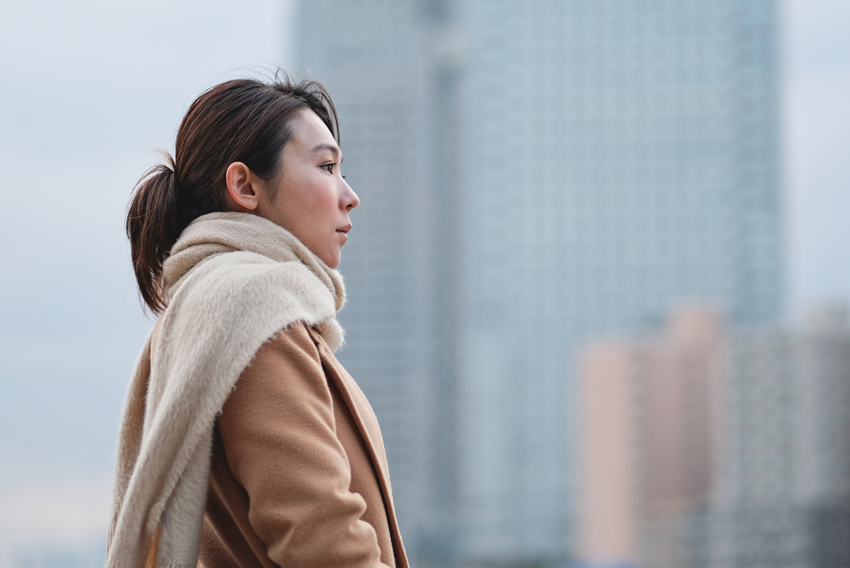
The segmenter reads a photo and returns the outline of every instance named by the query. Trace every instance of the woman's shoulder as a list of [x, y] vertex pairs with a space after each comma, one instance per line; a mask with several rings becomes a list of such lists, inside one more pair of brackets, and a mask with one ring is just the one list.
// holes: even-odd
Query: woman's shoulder
[[319, 347], [315, 337], [315, 332], [304, 321], [296, 321], [275, 333], [261, 349], [268, 347], [268, 348], [283, 352], [304, 353], [317, 360], [319, 359]]
[[249, 367], [256, 367], [258, 363], [263, 364], [286, 361], [288, 366], [292, 366], [312, 372], [322, 368], [322, 346], [323, 340], [320, 334], [308, 324], [302, 321], [297, 321], [278, 331], [261, 346]]

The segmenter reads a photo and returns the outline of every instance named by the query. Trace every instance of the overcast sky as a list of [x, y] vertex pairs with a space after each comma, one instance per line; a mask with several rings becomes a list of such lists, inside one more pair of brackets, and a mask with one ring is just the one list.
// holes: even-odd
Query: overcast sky
[[[90, 0], [65, 3], [34, 0], [13, 3], [3, 0], [0, 22], [0, 164], [2, 191], [0, 267], [0, 568], [10, 545], [33, 539], [82, 539], [103, 533], [108, 513], [117, 426], [130, 371], [152, 323], [140, 311], [122, 227], [128, 195], [140, 173], [157, 161], [156, 148], [172, 148], [177, 126], [188, 104], [204, 89], [224, 79], [289, 61], [287, 23], [292, 1], [258, 0], [197, 2], [153, 0], [120, 3]], [[783, 114], [787, 219], [789, 313], [798, 313], [809, 303], [831, 299], [850, 300], [850, 158], [850, 3], [846, 0], [788, 0], [785, 4]]]
[[850, 302], [850, 168], [850, 35], [850, 3], [846, 0], [786, 0], [784, 24], [784, 132], [788, 259], [789, 310], [797, 314], [811, 304], [836, 299]]

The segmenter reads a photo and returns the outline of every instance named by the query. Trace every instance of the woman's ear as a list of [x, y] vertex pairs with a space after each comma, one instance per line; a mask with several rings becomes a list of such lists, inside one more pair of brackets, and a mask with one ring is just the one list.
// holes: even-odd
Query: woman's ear
[[237, 211], [243, 212], [255, 210], [259, 204], [259, 199], [262, 188], [258, 187], [262, 182], [243, 162], [234, 162], [226, 169], [226, 182], [228, 193], [226, 199], [231, 207]]

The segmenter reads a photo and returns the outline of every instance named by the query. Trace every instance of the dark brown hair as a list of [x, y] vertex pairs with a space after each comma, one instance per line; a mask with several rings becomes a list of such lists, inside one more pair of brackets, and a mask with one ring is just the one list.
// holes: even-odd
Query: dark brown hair
[[282, 149], [292, 136], [292, 120], [301, 109], [309, 109], [316, 113], [338, 141], [338, 123], [332, 99], [320, 83], [308, 80], [296, 83], [280, 72], [268, 83], [253, 79], [233, 80], [212, 87], [193, 102], [182, 121], [176, 139], [174, 159], [166, 153], [166, 162], [149, 169], [136, 184], [128, 209], [126, 231], [131, 243], [132, 262], [142, 299], [153, 313], [161, 313], [166, 306], [162, 277], [162, 265], [180, 234], [195, 218], [208, 213], [225, 210], [226, 170], [232, 162], [241, 162], [262, 179], [268, 181], [280, 171]]

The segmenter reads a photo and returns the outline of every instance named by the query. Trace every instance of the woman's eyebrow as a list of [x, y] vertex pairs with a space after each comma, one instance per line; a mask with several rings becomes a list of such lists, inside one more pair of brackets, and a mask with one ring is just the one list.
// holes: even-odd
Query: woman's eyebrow
[[341, 158], [341, 153], [338, 147], [334, 145], [327, 143], [321, 143], [313, 148], [310, 153], [319, 153], [328, 150], [332, 152], [337, 158]]

